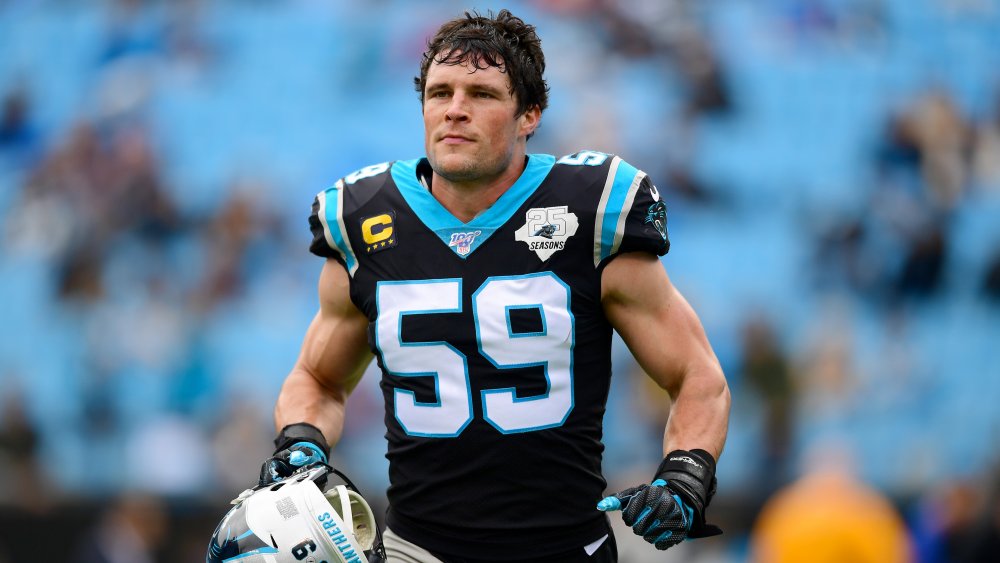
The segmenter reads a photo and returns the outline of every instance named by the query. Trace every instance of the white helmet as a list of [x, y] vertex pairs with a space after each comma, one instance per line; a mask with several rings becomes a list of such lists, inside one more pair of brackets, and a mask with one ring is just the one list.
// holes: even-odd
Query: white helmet
[[[380, 535], [371, 508], [354, 486], [343, 474], [323, 464], [314, 464], [303, 468], [284, 480], [265, 486], [248, 489], [231, 502], [236, 505], [228, 512], [214, 532], [206, 558], [206, 563], [221, 563], [237, 560], [241, 563], [364, 563], [370, 561], [366, 551], [372, 554], [371, 561], [383, 561], [385, 557]], [[324, 492], [320, 489], [331, 472], [341, 477], [348, 486], [338, 485]]]

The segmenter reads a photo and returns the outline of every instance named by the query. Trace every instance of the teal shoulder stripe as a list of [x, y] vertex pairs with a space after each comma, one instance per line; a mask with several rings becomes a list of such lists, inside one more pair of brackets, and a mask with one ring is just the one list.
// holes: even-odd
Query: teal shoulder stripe
[[595, 266], [615, 252], [620, 243], [624, 226], [624, 222], [631, 204], [634, 199], [635, 191], [642, 176], [639, 170], [619, 158], [615, 157], [612, 162], [608, 178], [599, 205], [595, 225]]
[[419, 160], [396, 161], [391, 170], [392, 176], [404, 199], [420, 220], [460, 257], [465, 258], [473, 252], [497, 230], [509, 220], [545, 179], [555, 163], [555, 156], [543, 154], [530, 154], [528, 158], [528, 164], [519, 178], [490, 208], [467, 223], [462, 222], [451, 214], [418, 180], [416, 170]]
[[349, 273], [352, 277], [359, 266], [347, 235], [343, 217], [343, 197], [344, 191], [342, 182], [338, 181], [335, 186], [319, 193], [317, 197], [319, 202], [318, 216], [323, 226], [327, 243], [332, 248], [338, 251], [346, 264]]

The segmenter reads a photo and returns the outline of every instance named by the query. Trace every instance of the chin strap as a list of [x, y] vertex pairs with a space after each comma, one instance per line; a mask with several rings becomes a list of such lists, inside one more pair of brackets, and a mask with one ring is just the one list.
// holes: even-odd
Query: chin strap
[[[387, 559], [382, 538], [381, 529], [377, 522], [374, 524], [375, 532], [375, 539], [372, 548], [369, 552], [369, 563], [384, 563]], [[333, 467], [327, 466], [329, 470], [343, 480], [349, 489], [355, 491], [360, 495], [360, 491], [346, 475]]]

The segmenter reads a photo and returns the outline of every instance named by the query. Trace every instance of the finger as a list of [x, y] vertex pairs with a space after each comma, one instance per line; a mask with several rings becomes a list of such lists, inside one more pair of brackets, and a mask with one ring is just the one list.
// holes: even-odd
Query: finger
[[656, 549], [661, 550], [667, 549], [681, 542], [681, 537], [675, 534], [674, 531], [666, 531], [657, 538], [652, 543]]
[[[653, 495], [649, 487], [644, 486], [639, 489], [629, 501], [623, 510], [622, 514], [622, 518], [625, 524], [633, 527], [636, 534], [641, 535], [651, 521], [657, 518], [659, 510], [658, 495]], [[654, 511], [658, 512], [651, 519], [650, 516]], [[642, 523], [642, 527], [636, 527]]]
[[313, 463], [326, 463], [327, 457], [325, 453], [310, 442], [297, 442], [290, 447], [288, 457], [289, 462], [294, 466], [299, 467]]
[[281, 468], [284, 464], [282, 461], [275, 458], [272, 458], [265, 461], [261, 468], [259, 479], [259, 485], [263, 486], [268, 485], [277, 481], [283, 477], [281, 474]]
[[668, 524], [657, 522], [656, 525], [650, 525], [643, 535], [643, 539], [647, 542], [655, 545], [657, 542], [661, 542], [675, 535], [676, 531]]
[[621, 510], [623, 505], [618, 497], [614, 496], [608, 496], [601, 500], [597, 505], [597, 509], [604, 512], [614, 511]]
[[645, 506], [635, 518], [633, 522], [626, 522], [626, 524], [631, 526], [635, 534], [640, 535], [645, 535], [651, 529], [659, 525], [659, 520], [650, 516], [653, 512], [653, 508], [649, 506]]
[[307, 455], [305, 452], [296, 450], [289, 453], [289, 462], [292, 466], [300, 467], [308, 463], [312, 456]]
[[613, 495], [606, 497], [599, 502], [597, 506], [597, 509], [605, 512], [621, 510], [629, 504], [630, 500], [640, 488], [638, 487], [632, 487], [619, 492]]

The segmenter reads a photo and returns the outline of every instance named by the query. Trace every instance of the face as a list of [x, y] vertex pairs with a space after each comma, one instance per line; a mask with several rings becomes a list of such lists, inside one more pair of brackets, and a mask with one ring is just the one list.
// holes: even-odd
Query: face
[[480, 70], [471, 65], [447, 65], [434, 62], [428, 69], [424, 95], [423, 114], [425, 130], [425, 147], [428, 159], [435, 172], [449, 181], [463, 183], [492, 180], [513, 168], [523, 166], [523, 160], [514, 158], [524, 156], [527, 137], [537, 126], [540, 113], [537, 108], [529, 109], [523, 116], [515, 117], [516, 101], [510, 91], [508, 76], [492, 65]]

